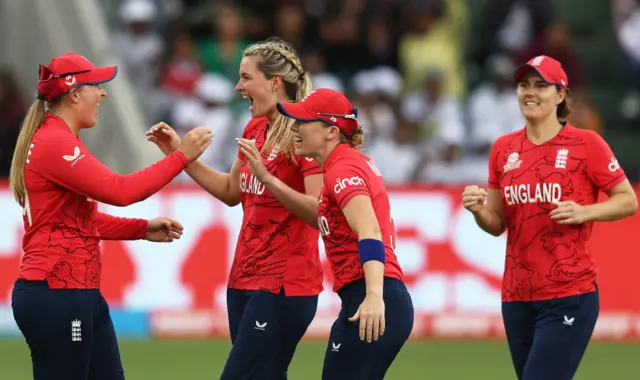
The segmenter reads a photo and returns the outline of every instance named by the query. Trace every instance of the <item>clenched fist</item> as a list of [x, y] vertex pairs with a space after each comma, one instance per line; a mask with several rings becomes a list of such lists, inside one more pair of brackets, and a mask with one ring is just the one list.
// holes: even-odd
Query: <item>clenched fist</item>
[[464, 208], [473, 213], [480, 211], [484, 205], [488, 194], [486, 190], [474, 185], [465, 187], [462, 196], [462, 201]]

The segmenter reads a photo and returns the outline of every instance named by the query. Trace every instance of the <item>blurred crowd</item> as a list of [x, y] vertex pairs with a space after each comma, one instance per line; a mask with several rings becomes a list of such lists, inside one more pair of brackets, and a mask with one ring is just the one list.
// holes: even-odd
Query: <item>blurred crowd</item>
[[[290, 42], [298, 51], [315, 88], [327, 87], [345, 92], [359, 108], [359, 119], [365, 131], [365, 150], [374, 160], [388, 183], [429, 182], [434, 183], [486, 181], [488, 152], [493, 141], [500, 135], [523, 127], [512, 78], [516, 65], [540, 54], [549, 55], [561, 61], [569, 77], [574, 110], [568, 121], [578, 127], [603, 132], [602, 120], [590, 97], [582, 63], [574, 52], [571, 32], [553, 13], [551, 0], [237, 0], [121, 0], [112, 15], [112, 47], [138, 94], [138, 100], [149, 125], [160, 120], [167, 121], [181, 134], [196, 126], [208, 126], [215, 132], [215, 141], [202, 159], [215, 168], [228, 171], [237, 153], [233, 139], [240, 136], [248, 118], [248, 103], [234, 91], [243, 50], [251, 43], [276, 35]], [[611, 0], [615, 31], [622, 55], [636, 89], [640, 89], [640, 0]], [[15, 90], [8, 75], [0, 75], [0, 140], [5, 147], [0, 147], [0, 175], [6, 175], [17, 123], [25, 105], [5, 98]], [[625, 98], [626, 112], [640, 114], [640, 92], [631, 89]]]

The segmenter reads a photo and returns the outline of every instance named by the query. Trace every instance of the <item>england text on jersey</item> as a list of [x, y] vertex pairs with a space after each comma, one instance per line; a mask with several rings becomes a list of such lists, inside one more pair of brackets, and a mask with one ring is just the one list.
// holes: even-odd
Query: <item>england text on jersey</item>
[[[321, 265], [319, 258], [318, 231], [287, 210], [250, 171], [240, 151], [237, 158], [243, 161], [239, 178], [240, 197], [244, 213], [228, 283], [229, 288], [244, 290], [262, 290], [278, 293], [283, 287], [287, 296], [308, 296], [320, 294], [323, 280]], [[305, 193], [304, 177], [323, 172], [315, 161], [299, 157], [294, 163], [287, 154], [279, 151], [277, 145], [263, 156], [263, 163], [268, 171], [288, 186], [301, 193]], [[244, 130], [243, 138], [254, 140], [257, 149], [261, 151], [264, 147], [268, 125], [267, 117], [252, 119]]]
[[555, 207], [554, 202], [572, 201], [585, 206], [597, 202], [599, 191], [607, 191], [626, 178], [619, 165], [610, 165], [617, 161], [606, 142], [592, 131], [578, 129], [567, 124], [554, 139], [540, 145], [535, 145], [528, 140], [524, 129], [504, 136], [497, 140], [492, 149], [489, 166], [489, 188], [500, 190], [503, 200], [508, 227], [507, 236], [507, 249], [503, 282], [502, 297], [504, 301], [524, 301], [541, 300], [584, 293], [594, 289], [597, 275], [597, 269], [588, 245], [593, 223], [589, 222], [578, 225], [562, 225], [551, 219], [549, 214]]

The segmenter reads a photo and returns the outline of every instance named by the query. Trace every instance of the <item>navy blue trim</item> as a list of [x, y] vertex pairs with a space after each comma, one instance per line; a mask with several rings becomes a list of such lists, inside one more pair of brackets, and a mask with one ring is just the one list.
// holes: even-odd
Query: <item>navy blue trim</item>
[[285, 108], [281, 103], [277, 103], [277, 107], [280, 113], [281, 113], [286, 116], [295, 120], [307, 122], [320, 121], [326, 124], [338, 127], [337, 125], [325, 119], [321, 118], [299, 118], [294, 116], [287, 112]]
[[374, 239], [363, 239], [358, 242], [358, 252], [361, 265], [368, 261], [374, 260], [385, 264], [386, 259], [384, 242]]
[[308, 122], [319, 121], [324, 123], [328, 125], [337, 127], [342, 135], [344, 135], [348, 140], [352, 137], [348, 135], [336, 124], [330, 121], [323, 118], [301, 118], [295, 117], [289, 113], [288, 113], [284, 107], [279, 101], [277, 104], [277, 108], [279, 112], [285, 116], [293, 119], [299, 121]]
[[52, 101], [68, 94], [72, 89], [76, 88], [80, 88], [81, 86], [88, 85], [96, 85], [109, 82], [114, 79], [117, 75], [118, 71], [118, 67], [115, 67], [115, 71], [113, 76], [108, 79], [103, 81], [91, 82], [81, 82], [67, 91], [57, 96], [56, 98], [52, 99]]

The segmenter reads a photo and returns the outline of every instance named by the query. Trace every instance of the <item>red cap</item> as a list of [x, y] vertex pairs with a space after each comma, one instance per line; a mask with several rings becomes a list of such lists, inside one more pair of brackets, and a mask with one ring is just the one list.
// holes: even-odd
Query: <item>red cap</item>
[[67, 53], [52, 59], [48, 66], [40, 65], [39, 80], [37, 90], [44, 95], [45, 100], [50, 101], [66, 94], [72, 89], [88, 84], [93, 85], [99, 84], [111, 81], [117, 74], [117, 66], [97, 67], [84, 57], [76, 53]]
[[558, 86], [567, 89], [568, 87], [568, 78], [560, 62], [548, 56], [541, 55], [531, 59], [526, 63], [518, 67], [515, 74], [515, 80], [518, 81], [530, 70], [534, 70], [541, 76], [543, 80], [549, 84]]
[[357, 115], [357, 110], [345, 96], [343, 93], [329, 89], [319, 89], [314, 91], [297, 103], [277, 103], [277, 108], [279, 112], [288, 117], [301, 121], [321, 121], [327, 124], [338, 127], [342, 134], [348, 138], [352, 136], [358, 126]]

